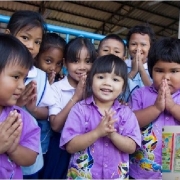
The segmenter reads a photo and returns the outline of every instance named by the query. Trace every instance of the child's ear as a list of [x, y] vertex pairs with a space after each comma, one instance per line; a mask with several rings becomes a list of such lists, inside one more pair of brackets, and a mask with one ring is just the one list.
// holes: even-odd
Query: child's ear
[[6, 29], [5, 32], [5, 34], [11, 34], [10, 30], [8, 29]]

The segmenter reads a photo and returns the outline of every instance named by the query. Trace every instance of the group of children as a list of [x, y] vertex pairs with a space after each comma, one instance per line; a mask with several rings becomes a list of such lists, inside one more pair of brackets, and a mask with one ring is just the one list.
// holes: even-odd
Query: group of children
[[[0, 34], [0, 81], [1, 85], [0, 92], [0, 179], [7, 179], [99, 179], [162, 179], [161, 168], [162, 128], [166, 125], [180, 125], [180, 116], [178, 112], [180, 108], [180, 40], [171, 38], [163, 38], [155, 41], [155, 37], [151, 28], [147, 26], [136, 26], [131, 28], [127, 36], [127, 47], [131, 58], [126, 59], [126, 45], [120, 37], [114, 34], [108, 35], [100, 41], [97, 51], [89, 39], [80, 37], [71, 40], [66, 44], [65, 40], [57, 34], [46, 32], [46, 24], [39, 13], [31, 11], [17, 11], [11, 17], [4, 34]], [[66, 67], [68, 74], [62, 77], [62, 67]]]

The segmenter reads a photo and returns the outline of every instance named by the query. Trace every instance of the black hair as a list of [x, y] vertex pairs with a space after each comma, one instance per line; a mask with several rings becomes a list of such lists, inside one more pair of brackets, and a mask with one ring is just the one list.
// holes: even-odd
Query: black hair
[[118, 42], [122, 43], [122, 44], [124, 48], [124, 56], [126, 53], [126, 47], [125, 43], [121, 37], [120, 37], [116, 34], [110, 34], [106, 36], [100, 41], [98, 48], [98, 53], [104, 41], [111, 39], [118, 41]]
[[127, 67], [125, 62], [120, 58], [112, 54], [108, 54], [110, 55], [105, 55], [97, 58], [94, 62], [92, 66], [91, 70], [88, 75], [86, 81], [85, 98], [89, 97], [89, 96], [93, 95], [92, 89], [93, 79], [94, 75], [100, 73], [111, 73], [114, 68], [114, 73], [119, 76], [121, 76], [124, 81], [123, 89], [123, 93], [121, 94], [125, 94], [125, 91], [127, 87], [128, 82]]
[[0, 74], [4, 69], [5, 67], [10, 64], [19, 65], [27, 69], [31, 69], [33, 65], [33, 60], [31, 55], [27, 48], [16, 38], [13, 36], [8, 34], [4, 34], [0, 33], [0, 55], [1, 53], [0, 60]]
[[127, 35], [127, 46], [129, 46], [129, 42], [132, 35], [132, 34], [136, 33], [144, 35], [147, 34], [149, 36], [150, 40], [150, 44], [152, 44], [155, 40], [155, 34], [152, 28], [148, 25], [137, 25], [133, 27], [129, 30], [129, 31]]
[[70, 62], [68, 63], [76, 62], [77, 56], [77, 54], [79, 54], [81, 49], [84, 47], [86, 47], [90, 57], [90, 62], [92, 62], [93, 63], [97, 56], [96, 50], [94, 46], [89, 39], [81, 37], [76, 37], [78, 38], [73, 39], [66, 45], [65, 50], [65, 62]]
[[152, 79], [152, 71], [155, 64], [159, 61], [167, 62], [171, 63], [172, 62], [180, 64], [180, 40], [175, 38], [167, 37], [166, 37], [158, 40], [154, 43], [150, 49], [148, 56], [148, 70], [151, 77]]
[[17, 34], [22, 28], [27, 27], [30, 29], [34, 28], [35, 27], [40, 27], [42, 29], [43, 37], [46, 31], [46, 24], [43, 18], [40, 13], [33, 11], [23, 10], [19, 10], [21, 11], [17, 11], [12, 15], [8, 24], [7, 27], [12, 35], [16, 36]]
[[38, 59], [39, 55], [51, 48], [58, 48], [62, 49], [63, 53], [66, 45], [66, 42], [61, 36], [56, 33], [46, 33], [41, 44], [39, 52], [36, 59]]

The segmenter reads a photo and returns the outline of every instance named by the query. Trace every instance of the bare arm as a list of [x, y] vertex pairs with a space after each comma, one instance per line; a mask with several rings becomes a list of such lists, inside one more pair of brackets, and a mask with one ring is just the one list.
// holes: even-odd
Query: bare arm
[[134, 111], [134, 112], [136, 116], [140, 127], [143, 127], [149, 124], [157, 118], [161, 112], [155, 107], [157, 106], [152, 105], [154, 106], [150, 106], [144, 109]]
[[61, 132], [60, 131], [63, 127], [67, 118], [68, 115], [70, 111], [74, 104], [81, 100], [82, 100], [83, 96], [84, 89], [86, 77], [86, 75], [82, 75], [82, 76], [79, 82], [75, 91], [75, 93], [71, 99], [63, 109], [56, 115], [51, 115], [50, 117], [50, 121], [52, 129], [57, 132]]
[[37, 119], [42, 120], [40, 119], [44, 120], [48, 119], [48, 107], [37, 107], [36, 105], [35, 109], [31, 110], [28, 111]]
[[150, 80], [150, 79], [145, 69], [143, 68], [140, 70], [139, 71], [143, 84], [146, 86], [150, 86], [152, 83]]
[[108, 111], [110, 112], [106, 113], [106, 116], [104, 116], [97, 127], [93, 130], [89, 132], [82, 135], [79, 135], [75, 137], [70, 141], [66, 144], [66, 149], [68, 152], [73, 154], [74, 153], [85, 149], [91, 145], [100, 138], [103, 137], [107, 136], [107, 135], [116, 131], [116, 129], [114, 129], [114, 124], [116, 120], [112, 119], [113, 111]]
[[81, 135], [79, 135], [75, 137], [70, 141], [66, 144], [66, 149], [69, 153], [73, 154], [74, 153], [85, 149], [94, 143], [99, 137], [97, 130], [93, 130], [85, 134]]
[[128, 137], [123, 136], [117, 133], [118, 132], [114, 132], [110, 134], [109, 137], [111, 140], [111, 141], [117, 148], [118, 149], [123, 152], [130, 154], [134, 153], [136, 149], [136, 145], [135, 141]]
[[17, 150], [15, 150], [12, 152], [7, 152], [8, 155], [10, 159], [14, 161], [14, 162], [20, 166], [28, 166], [32, 165], [35, 161], [37, 156], [37, 153], [36, 152], [29, 149], [25, 147], [18, 145], [16, 149]]
[[63, 127], [67, 118], [68, 115], [71, 109], [76, 102], [78, 102], [78, 100], [73, 97], [72, 100], [70, 100], [64, 108], [56, 115], [51, 115], [50, 117], [50, 121], [52, 129], [57, 132], [61, 132], [60, 131]]

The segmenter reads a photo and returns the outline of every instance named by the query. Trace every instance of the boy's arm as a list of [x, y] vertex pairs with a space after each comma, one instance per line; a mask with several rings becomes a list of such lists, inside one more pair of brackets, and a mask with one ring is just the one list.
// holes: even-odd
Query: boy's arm
[[15, 151], [8, 153], [7, 154], [11, 160], [12, 160], [17, 164], [20, 166], [28, 166], [32, 165], [35, 161], [37, 156], [37, 152], [36, 152], [32, 150], [27, 148], [20, 145], [18, 145]]
[[139, 110], [135, 110], [134, 112], [137, 118], [140, 128], [143, 127], [144, 127], [149, 124], [153, 121], [160, 115], [161, 111], [158, 109], [157, 109], [155, 105], [151, 105], [153, 106], [150, 106], [146, 108]]

